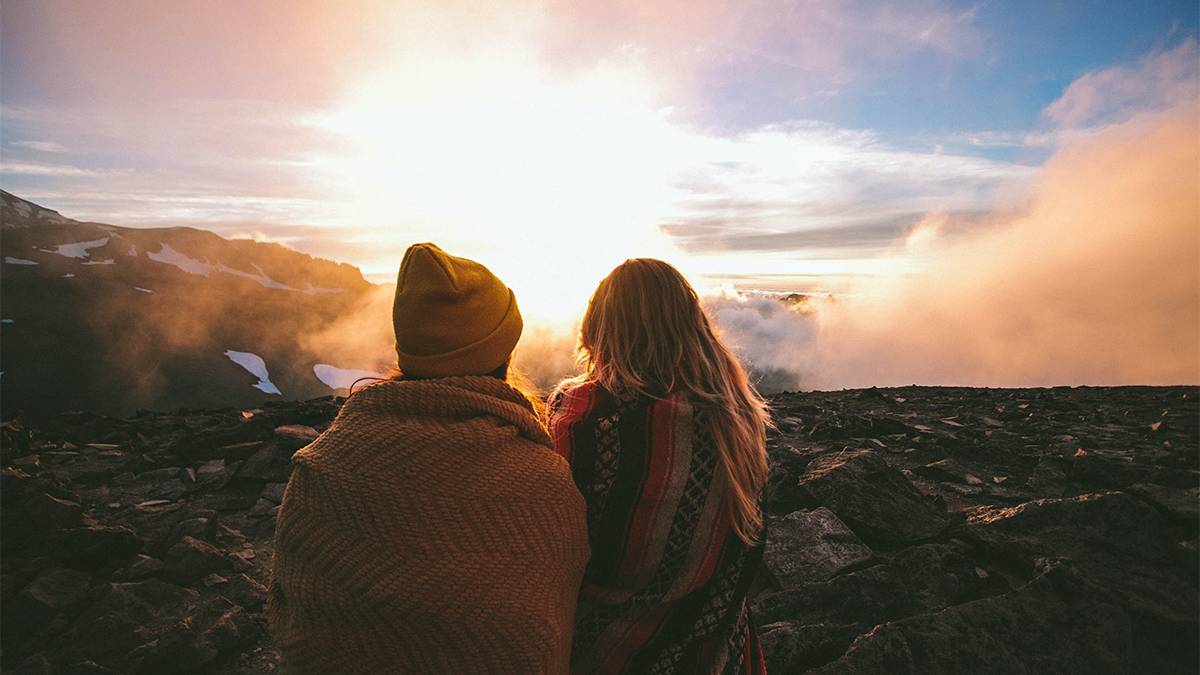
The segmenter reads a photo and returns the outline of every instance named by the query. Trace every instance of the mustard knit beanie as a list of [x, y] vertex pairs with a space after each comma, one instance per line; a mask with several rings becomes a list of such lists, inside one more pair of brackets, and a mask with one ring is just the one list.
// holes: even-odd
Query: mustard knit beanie
[[522, 332], [523, 323], [513, 292], [484, 266], [474, 261], [449, 255], [432, 243], [414, 244], [407, 250], [399, 270], [393, 309], [393, 320], [399, 369], [403, 374], [421, 377], [444, 377], [456, 375], [483, 375], [491, 372], [507, 361]]

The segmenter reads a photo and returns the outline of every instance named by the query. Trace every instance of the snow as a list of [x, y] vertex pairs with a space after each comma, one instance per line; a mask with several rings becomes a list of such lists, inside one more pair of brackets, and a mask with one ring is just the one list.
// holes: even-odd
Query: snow
[[159, 252], [147, 252], [147, 257], [154, 261], [175, 266], [187, 273], [208, 277], [213, 268], [212, 264], [194, 259], [174, 249], [169, 244], [161, 243]]
[[58, 245], [53, 252], [64, 257], [77, 258], [89, 258], [89, 249], [98, 248], [106, 245], [109, 241], [109, 236], [96, 240], [71, 243]]
[[16, 201], [11, 203], [11, 207], [20, 215], [28, 217], [31, 212], [31, 206], [29, 203], [22, 201]]
[[382, 374], [370, 371], [339, 368], [328, 364], [316, 364], [313, 368], [315, 376], [324, 384], [334, 390], [347, 389], [356, 381], [362, 378], [384, 378]]
[[231, 268], [219, 262], [215, 269], [221, 272], [250, 279], [265, 287], [286, 290], [297, 290], [272, 279], [265, 274], [259, 265], [255, 264], [253, 266], [256, 270], [258, 274], [253, 274]]
[[268, 394], [282, 395], [279, 389], [270, 381], [265, 362], [260, 356], [252, 353], [227, 350], [224, 355], [259, 379], [259, 382], [252, 386]]
[[5, 319], [0, 319], [0, 324], [9, 325], [13, 324], [15, 320], [7, 318], [3, 318]]
[[[222, 263], [213, 263], [192, 258], [174, 249], [169, 244], [161, 243], [159, 252], [147, 252], [147, 257], [155, 261], [175, 266], [188, 273], [207, 277], [214, 271], [249, 279], [267, 288], [293, 291], [297, 290], [267, 276], [259, 265], [253, 264], [256, 273], [247, 272], [230, 267]], [[334, 292], [324, 289], [318, 289], [314, 292]]]
[[76, 275], [73, 273], [68, 273], [61, 276], [64, 278], [74, 278]]
[[116, 262], [112, 259], [104, 259], [106, 260], [96, 261], [92, 260], [81, 263], [84, 265], [112, 265]]
[[306, 282], [306, 288], [302, 291], [305, 293], [311, 295], [326, 293], [343, 293], [343, 288], [322, 288], [313, 286], [311, 282]]
[[37, 265], [38, 263], [34, 261], [26, 259], [12, 257], [10, 256], [4, 256], [4, 263], [8, 264], [23, 265]]
[[135, 287], [134, 286], [135, 290], [150, 294], [152, 294], [155, 292], [152, 290], [140, 287]]
[[131, 245], [129, 249], [126, 251], [126, 255], [136, 257], [138, 254], [136, 245]]

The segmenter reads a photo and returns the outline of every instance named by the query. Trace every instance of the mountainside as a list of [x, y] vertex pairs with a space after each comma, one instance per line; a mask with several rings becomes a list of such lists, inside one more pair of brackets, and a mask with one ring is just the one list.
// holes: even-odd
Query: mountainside
[[191, 228], [131, 228], [73, 220], [0, 190], [0, 316], [0, 386], [5, 418], [18, 414], [36, 416], [77, 409], [124, 415], [137, 409], [257, 404], [273, 398], [304, 399], [335, 392], [339, 363], [313, 371], [323, 360], [301, 345], [301, 337], [351, 311], [372, 287], [355, 267], [306, 255], [277, 244], [225, 239], [213, 233]]
[[[771, 673], [1189, 673], [1198, 668], [1197, 613], [1200, 389], [1193, 387], [1064, 388], [1028, 390], [910, 387], [778, 395], [769, 399], [780, 430], [767, 439], [772, 465], [767, 495], [766, 584], [752, 604]], [[263, 613], [275, 520], [295, 451], [318, 436], [336, 414], [341, 400], [328, 398], [254, 408], [142, 414], [124, 419], [68, 413], [31, 428], [19, 420], [0, 424], [0, 495], [3, 501], [0, 547], [1, 668], [6, 672], [135, 672], [264, 673], [278, 668]]]

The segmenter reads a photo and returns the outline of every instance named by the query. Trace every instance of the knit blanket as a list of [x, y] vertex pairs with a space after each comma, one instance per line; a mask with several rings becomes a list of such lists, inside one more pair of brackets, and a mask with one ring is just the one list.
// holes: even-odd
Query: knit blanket
[[749, 548], [734, 534], [723, 511], [718, 458], [707, 415], [682, 397], [619, 399], [594, 384], [587, 384], [557, 392], [550, 400], [550, 428], [557, 452], [570, 462], [575, 483], [586, 500], [589, 538], [593, 552], [580, 593], [572, 657], [573, 673], [729, 673], [760, 674], [766, 672], [746, 598], [761, 556], [761, 547]]
[[457, 377], [420, 381], [382, 381], [351, 396], [327, 431], [294, 456], [294, 468], [278, 515], [273, 573], [267, 607], [271, 632], [283, 655], [283, 672], [324, 673], [567, 673], [577, 591], [588, 555], [584, 503], [574, 485], [565, 460], [553, 452], [548, 436], [521, 393], [492, 377]]

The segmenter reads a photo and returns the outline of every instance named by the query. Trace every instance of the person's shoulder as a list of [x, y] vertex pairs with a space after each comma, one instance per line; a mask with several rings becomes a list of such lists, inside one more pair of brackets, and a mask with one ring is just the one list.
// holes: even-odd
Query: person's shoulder
[[552, 411], [566, 404], [594, 398], [600, 386], [593, 381], [569, 379], [558, 384], [547, 399], [548, 406]]

